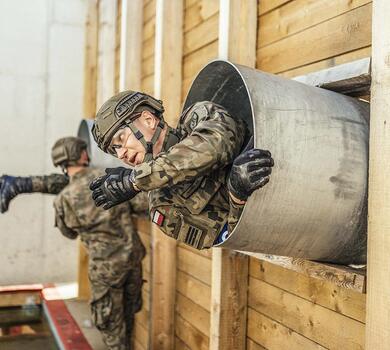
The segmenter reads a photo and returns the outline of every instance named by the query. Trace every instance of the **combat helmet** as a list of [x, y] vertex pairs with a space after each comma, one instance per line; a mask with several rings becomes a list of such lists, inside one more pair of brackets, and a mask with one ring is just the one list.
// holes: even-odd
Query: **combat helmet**
[[[131, 129], [135, 136], [143, 145], [146, 151], [145, 157], [145, 161], [151, 160], [153, 153], [153, 147], [164, 128], [163, 114], [164, 110], [162, 102], [147, 94], [129, 90], [116, 94], [103, 104], [97, 113], [92, 130], [93, 137], [99, 148], [105, 152], [116, 156], [116, 152], [109, 147], [112, 138], [117, 131], [123, 126], [127, 126]], [[146, 141], [143, 134], [136, 128], [132, 122], [140, 116], [143, 110], [149, 110], [159, 119], [159, 123], [151, 141]]]
[[79, 160], [83, 150], [87, 150], [87, 145], [85, 141], [79, 138], [75, 137], [65, 137], [56, 141], [52, 148], [51, 153], [52, 160], [55, 167], [60, 166], [64, 170], [68, 166], [73, 165], [77, 165], [77, 161]]

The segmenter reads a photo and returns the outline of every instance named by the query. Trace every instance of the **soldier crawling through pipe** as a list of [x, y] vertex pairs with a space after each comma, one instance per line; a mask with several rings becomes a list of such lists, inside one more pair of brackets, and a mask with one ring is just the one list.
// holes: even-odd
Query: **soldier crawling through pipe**
[[112, 350], [126, 350], [131, 349], [131, 333], [134, 321], [134, 314], [140, 310], [142, 305], [141, 289], [142, 285], [142, 268], [141, 261], [145, 254], [145, 249], [134, 227], [131, 216], [132, 213], [144, 214], [147, 210], [147, 200], [145, 196], [139, 196], [130, 202], [126, 201], [120, 205], [106, 211], [96, 207], [90, 196], [88, 186], [91, 180], [101, 173], [101, 170], [89, 168], [89, 160], [86, 143], [80, 139], [72, 137], [66, 137], [57, 141], [52, 148], [52, 156], [53, 164], [62, 168], [64, 174], [53, 174], [46, 176], [14, 177], [5, 175], [0, 178], [0, 211], [3, 213], [8, 210], [9, 203], [17, 194], [35, 192], [57, 194], [54, 204], [56, 225], [65, 237], [74, 239], [79, 235], [88, 252], [89, 258], [89, 277], [92, 295], [91, 306], [92, 319], [95, 325], [99, 329], [108, 348]]
[[250, 136], [245, 121], [230, 115], [223, 107], [208, 101], [195, 103], [182, 113], [177, 128], [173, 129], [164, 122], [162, 101], [140, 92], [124, 91], [110, 98], [98, 111], [92, 131], [96, 143], [103, 151], [117, 157], [132, 168], [106, 169], [106, 173], [92, 181], [90, 187], [96, 205], [108, 209], [137, 196], [141, 192], [149, 191], [149, 208], [152, 221], [159, 226], [164, 233], [197, 249], [208, 248], [225, 240], [233, 230], [239, 219], [246, 201], [251, 194], [268, 183], [274, 162], [269, 151], [253, 148], [253, 138], [245, 145]]

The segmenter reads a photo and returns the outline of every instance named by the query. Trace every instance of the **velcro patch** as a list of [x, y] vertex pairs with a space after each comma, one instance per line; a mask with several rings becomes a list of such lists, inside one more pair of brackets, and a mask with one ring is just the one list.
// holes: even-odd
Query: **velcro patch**
[[152, 220], [152, 222], [158, 225], [158, 226], [162, 226], [164, 221], [165, 217], [162, 213], [157, 210], [155, 210]]

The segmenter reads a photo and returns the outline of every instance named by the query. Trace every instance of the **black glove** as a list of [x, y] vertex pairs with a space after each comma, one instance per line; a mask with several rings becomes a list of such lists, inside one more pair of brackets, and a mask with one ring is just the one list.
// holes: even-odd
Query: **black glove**
[[251, 149], [247, 150], [248, 146], [253, 148], [253, 142], [250, 141], [246, 149], [234, 160], [228, 181], [228, 188], [231, 194], [238, 199], [244, 201], [257, 189], [262, 187], [269, 182], [269, 176], [271, 173], [274, 162], [269, 151], [258, 149]]
[[24, 193], [32, 193], [32, 179], [29, 177], [15, 177], [6, 175], [0, 176], [0, 212], [3, 213], [7, 211], [9, 206], [10, 201], [19, 194]]
[[130, 179], [133, 170], [122, 167], [117, 168], [108, 168], [105, 170], [106, 174], [95, 179], [90, 184], [90, 188], [92, 192], [92, 197], [97, 207], [102, 206], [106, 210], [121, 203], [131, 199], [139, 193], [134, 187]]

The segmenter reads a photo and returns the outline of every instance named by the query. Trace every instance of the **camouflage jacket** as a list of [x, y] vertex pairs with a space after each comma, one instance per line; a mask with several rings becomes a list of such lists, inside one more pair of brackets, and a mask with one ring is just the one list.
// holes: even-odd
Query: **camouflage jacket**
[[152, 221], [158, 225], [164, 233], [174, 238], [198, 249], [208, 248], [212, 246], [216, 238], [226, 224], [231, 233], [239, 218], [243, 207], [230, 202], [226, 182], [231, 163], [241, 150], [247, 130], [245, 123], [240, 119], [234, 119], [222, 107], [210, 102], [199, 102], [187, 109], [180, 118], [176, 132], [181, 140], [166, 151], [161, 153], [152, 161], [135, 166], [134, 184], [143, 191], [149, 191], [149, 207]]

